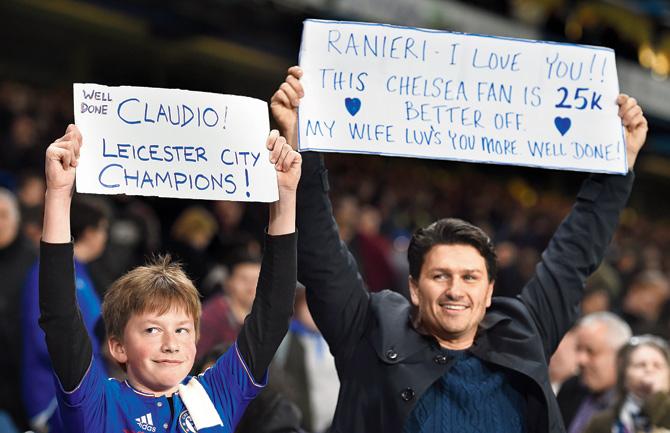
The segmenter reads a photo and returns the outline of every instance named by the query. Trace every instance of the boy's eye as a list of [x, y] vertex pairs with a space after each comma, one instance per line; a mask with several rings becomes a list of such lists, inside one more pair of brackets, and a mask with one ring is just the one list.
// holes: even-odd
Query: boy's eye
[[179, 334], [186, 334], [190, 333], [190, 330], [187, 328], [179, 328], [175, 331]]
[[156, 327], [150, 327], [145, 329], [145, 333], [150, 334], [154, 334], [159, 332], [159, 329]]

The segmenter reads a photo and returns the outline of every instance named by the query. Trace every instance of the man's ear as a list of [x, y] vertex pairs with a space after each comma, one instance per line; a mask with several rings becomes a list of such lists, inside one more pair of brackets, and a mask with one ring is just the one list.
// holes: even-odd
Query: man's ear
[[110, 337], [107, 342], [108, 342], [108, 347], [111, 355], [117, 363], [121, 364], [125, 364], [128, 360], [126, 352], [123, 343], [116, 337]]
[[420, 298], [419, 293], [419, 288], [418, 284], [411, 275], [408, 277], [410, 296], [412, 304], [416, 307], [418, 307]]
[[492, 302], [492, 296], [494, 288], [495, 282], [495, 280], [494, 280], [490, 282], [488, 287], [487, 290], [488, 293], [487, 294], [486, 307], [489, 308]]

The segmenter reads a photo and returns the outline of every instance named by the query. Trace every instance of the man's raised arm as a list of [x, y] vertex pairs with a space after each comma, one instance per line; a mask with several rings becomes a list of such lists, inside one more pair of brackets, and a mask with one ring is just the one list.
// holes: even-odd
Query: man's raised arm
[[[328, 194], [328, 178], [321, 154], [306, 151], [303, 155], [302, 173], [297, 196], [298, 262], [298, 280], [306, 286], [308, 303], [315, 321], [335, 356], [347, 356], [347, 350], [362, 334], [367, 316], [368, 295], [358, 271], [356, 262], [339, 236]], [[271, 111], [282, 133], [293, 147], [298, 147], [298, 107], [304, 92], [299, 80], [302, 76], [302, 71], [298, 66], [288, 69], [288, 76], [271, 99]]]
[[638, 154], [646, 139], [648, 125], [636, 100], [621, 94], [617, 100], [620, 116], [626, 132], [627, 159], [629, 171], [626, 176], [601, 174], [594, 174], [584, 181], [572, 210], [556, 231], [537, 266], [535, 275], [524, 288], [520, 296], [529, 309], [541, 335], [547, 357], [552, 354], [563, 336], [574, 323], [579, 314], [578, 308], [583, 296], [583, 290], [586, 279], [600, 264], [618, 224], [619, 214], [626, 204], [632, 187], [634, 176], [632, 170]]

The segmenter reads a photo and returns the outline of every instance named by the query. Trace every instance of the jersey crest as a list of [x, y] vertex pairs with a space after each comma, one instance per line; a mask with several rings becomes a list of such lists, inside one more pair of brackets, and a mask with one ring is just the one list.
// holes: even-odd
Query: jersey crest
[[197, 433], [197, 431], [189, 413], [186, 409], [181, 412], [179, 419], [179, 425], [181, 429], [184, 433]]

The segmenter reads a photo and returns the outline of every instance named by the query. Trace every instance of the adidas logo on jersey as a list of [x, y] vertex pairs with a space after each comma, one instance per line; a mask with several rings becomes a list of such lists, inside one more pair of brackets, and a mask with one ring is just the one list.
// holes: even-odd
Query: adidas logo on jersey
[[150, 432], [156, 432], [156, 427], [154, 426], [151, 413], [147, 413], [146, 415], [140, 417], [135, 419], [135, 420], [140, 428], [145, 431]]

